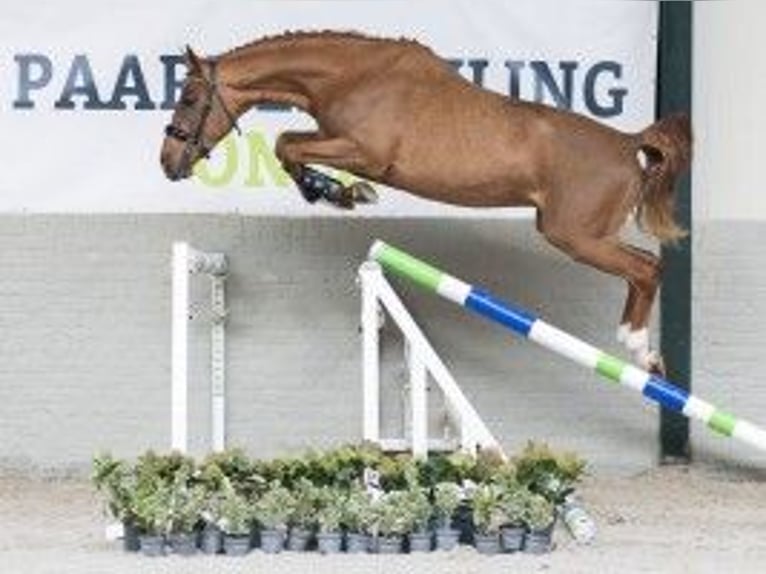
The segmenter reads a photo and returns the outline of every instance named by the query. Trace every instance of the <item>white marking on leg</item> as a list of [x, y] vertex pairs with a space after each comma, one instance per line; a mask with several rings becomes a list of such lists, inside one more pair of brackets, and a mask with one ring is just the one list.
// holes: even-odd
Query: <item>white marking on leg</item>
[[623, 342], [630, 353], [633, 355], [635, 362], [643, 368], [648, 370], [651, 366], [650, 361], [654, 359], [649, 346], [649, 333], [647, 328], [635, 330], [629, 330]]
[[630, 323], [624, 323], [619, 326], [616, 333], [616, 338], [619, 343], [625, 344], [629, 336], [630, 330]]

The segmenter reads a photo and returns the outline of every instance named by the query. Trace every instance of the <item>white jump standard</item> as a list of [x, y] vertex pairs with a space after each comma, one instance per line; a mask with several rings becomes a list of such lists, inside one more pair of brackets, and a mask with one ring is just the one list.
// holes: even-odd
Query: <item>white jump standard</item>
[[662, 378], [625, 362], [543, 321], [527, 310], [503, 301], [381, 241], [375, 241], [370, 250], [369, 257], [383, 266], [387, 271], [407, 279], [422, 287], [475, 312], [555, 352], [600, 374], [609, 380], [630, 387], [665, 408], [702, 421], [710, 428], [721, 435], [734, 437], [766, 452], [766, 431], [748, 422], [721, 410], [709, 403], [693, 396]]

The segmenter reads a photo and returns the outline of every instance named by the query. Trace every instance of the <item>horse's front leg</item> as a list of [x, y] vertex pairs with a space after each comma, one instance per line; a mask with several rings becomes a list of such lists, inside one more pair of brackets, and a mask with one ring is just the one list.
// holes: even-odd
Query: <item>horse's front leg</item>
[[665, 372], [664, 363], [660, 354], [650, 348], [648, 325], [649, 317], [658, 287], [661, 270], [661, 260], [652, 253], [631, 245], [624, 246], [648, 264], [648, 272], [639, 277], [626, 278], [628, 286], [628, 294], [626, 300], [621, 322], [617, 332], [617, 339], [627, 347], [634, 355], [637, 360], [650, 371], [664, 376]]
[[618, 337], [632, 353], [637, 363], [653, 373], [662, 374], [663, 367], [661, 356], [650, 348], [648, 325], [649, 317], [659, 282], [660, 270], [659, 259], [652, 254], [622, 243], [615, 237], [590, 237], [586, 234], [576, 232], [576, 228], [560, 225], [554, 225], [543, 220], [542, 230], [548, 241], [565, 252], [577, 261], [590, 265], [604, 272], [624, 278], [628, 282], [629, 291], [621, 326], [618, 332]]
[[348, 209], [361, 202], [368, 203], [376, 201], [377, 197], [371, 185], [362, 181], [346, 186], [338, 180], [306, 165], [319, 164], [356, 173], [364, 173], [369, 169], [370, 163], [355, 143], [345, 138], [329, 138], [320, 132], [285, 132], [278, 138], [275, 149], [275, 153], [300, 190], [306, 200], [313, 203], [320, 199], [324, 199], [337, 206]]

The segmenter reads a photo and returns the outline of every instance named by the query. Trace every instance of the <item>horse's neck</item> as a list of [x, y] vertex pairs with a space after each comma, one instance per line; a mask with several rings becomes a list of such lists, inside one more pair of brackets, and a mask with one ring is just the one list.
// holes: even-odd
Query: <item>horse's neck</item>
[[[292, 40], [267, 42], [232, 52], [219, 57], [219, 62], [226, 84], [248, 96], [248, 107], [264, 101], [285, 102], [307, 108], [322, 89], [350, 71], [348, 52], [343, 50], [343, 46], [333, 42], [325, 43]], [[358, 50], [359, 45], [352, 48]]]

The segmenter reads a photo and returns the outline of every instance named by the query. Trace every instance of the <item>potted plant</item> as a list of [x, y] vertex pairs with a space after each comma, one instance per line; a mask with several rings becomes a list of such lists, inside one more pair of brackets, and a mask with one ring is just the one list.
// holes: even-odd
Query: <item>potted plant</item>
[[462, 490], [458, 485], [452, 482], [441, 482], [434, 485], [433, 502], [434, 517], [436, 521], [436, 529], [435, 533], [436, 545], [436, 550], [452, 550], [457, 546], [459, 539], [460, 531], [452, 527], [452, 521], [454, 513], [461, 503], [462, 497]]
[[533, 554], [542, 554], [550, 551], [552, 544], [552, 536], [555, 520], [555, 508], [553, 504], [543, 496], [538, 494], [533, 493], [527, 498], [526, 513], [527, 532], [525, 539], [524, 551]]
[[402, 552], [404, 536], [413, 528], [414, 514], [407, 491], [398, 490], [386, 493], [376, 502], [374, 507], [376, 516], [375, 527], [377, 535], [377, 551], [382, 554], [393, 554]]
[[497, 554], [500, 549], [500, 540], [499, 536], [501, 524], [505, 521], [501, 509], [501, 488], [495, 483], [482, 483], [474, 490], [472, 498], [472, 513], [473, 521], [476, 531], [474, 535], [474, 543], [478, 552], [484, 554]]
[[126, 461], [113, 458], [109, 452], [94, 456], [91, 479], [98, 492], [103, 496], [107, 513], [114, 519], [119, 521], [123, 528], [123, 547], [125, 551], [136, 552], [140, 549], [139, 534], [134, 509], [134, 503], [136, 488], [136, 483], [134, 471]]
[[359, 485], [354, 485], [347, 494], [343, 508], [342, 523], [346, 531], [346, 551], [350, 553], [361, 553], [368, 552], [371, 547], [371, 541], [370, 530], [375, 521], [375, 515], [371, 495]]
[[318, 530], [317, 535], [318, 550], [324, 554], [340, 552], [342, 540], [341, 522], [343, 518], [346, 501], [346, 494], [340, 488], [326, 486], [319, 489], [317, 493], [317, 512], [316, 517]]
[[431, 526], [432, 508], [427, 494], [425, 490], [418, 486], [411, 486], [408, 490], [408, 505], [411, 510], [412, 525], [408, 537], [409, 548], [410, 552], [430, 552], [432, 548], [433, 538], [433, 532]]
[[175, 553], [186, 556], [196, 554], [197, 546], [197, 526], [201, 519], [201, 514], [205, 501], [206, 493], [201, 485], [192, 485], [189, 477], [183, 473], [179, 473], [171, 486], [169, 506], [169, 543]]
[[248, 553], [251, 546], [251, 525], [253, 517], [253, 508], [244, 495], [236, 491], [228, 479], [223, 482], [220, 499], [220, 520], [219, 525], [223, 533], [223, 549], [226, 554], [240, 556]]
[[545, 444], [530, 441], [520, 455], [514, 459], [516, 471], [516, 477], [519, 483], [526, 486], [530, 491], [541, 495], [554, 504], [560, 504], [564, 502], [566, 496], [573, 491], [575, 485], [581, 478], [585, 468], [585, 462], [573, 453], [566, 452], [556, 453]]
[[135, 501], [135, 518], [140, 533], [139, 536], [141, 552], [148, 556], [160, 556], [166, 553], [166, 537], [169, 531], [171, 516], [171, 487], [163, 480], [157, 477], [150, 481], [145, 476], [137, 489]]
[[260, 535], [261, 539], [261, 549], [267, 553], [278, 553], [284, 548], [289, 518], [293, 514], [295, 503], [293, 496], [289, 490], [276, 481], [272, 481], [267, 489], [254, 505], [254, 515], [261, 527]]
[[203, 498], [200, 516], [203, 522], [203, 526], [200, 535], [199, 546], [204, 554], [217, 554], [223, 551], [223, 531], [221, 527], [222, 519], [222, 495], [226, 478], [218, 464], [211, 460], [207, 460], [201, 465], [198, 479], [200, 487], [203, 491]]
[[501, 496], [500, 507], [504, 520], [504, 522], [500, 529], [501, 541], [501, 547], [504, 552], [510, 553], [519, 551], [523, 548], [526, 529], [525, 522], [527, 503], [527, 499], [531, 493], [524, 487], [515, 482], [509, 482], [506, 486], [505, 490]]
[[307, 478], [300, 478], [295, 485], [293, 492], [294, 503], [289, 520], [289, 534], [287, 546], [290, 551], [306, 551], [316, 526], [317, 489]]

